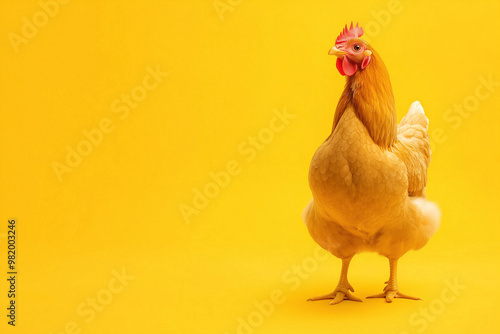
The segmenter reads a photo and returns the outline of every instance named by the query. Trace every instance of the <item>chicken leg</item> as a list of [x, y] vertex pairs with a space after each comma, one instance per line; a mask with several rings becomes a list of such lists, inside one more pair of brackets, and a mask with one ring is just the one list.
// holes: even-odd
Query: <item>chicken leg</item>
[[398, 259], [389, 259], [390, 263], [390, 276], [389, 280], [385, 282], [386, 286], [383, 293], [378, 294], [366, 297], [367, 298], [385, 298], [388, 303], [390, 303], [396, 298], [404, 298], [414, 300], [420, 300], [420, 298], [409, 296], [402, 293], [398, 291], [397, 276], [397, 267]]
[[308, 301], [314, 301], [321, 300], [334, 299], [329, 303], [332, 305], [337, 304], [344, 300], [349, 300], [361, 302], [363, 301], [350, 293], [350, 291], [354, 292], [353, 288], [348, 281], [347, 276], [348, 269], [352, 256], [351, 257], [342, 259], [342, 266], [340, 278], [337, 286], [335, 290], [331, 293], [321, 296], [313, 297], [308, 299]]

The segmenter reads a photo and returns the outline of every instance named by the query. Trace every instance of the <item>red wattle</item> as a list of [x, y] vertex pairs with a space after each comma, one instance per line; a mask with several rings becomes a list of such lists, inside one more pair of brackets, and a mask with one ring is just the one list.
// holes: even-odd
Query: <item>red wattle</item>
[[342, 76], [345, 76], [345, 74], [342, 68], [342, 61], [339, 57], [338, 59], [337, 57], [336, 66], [338, 70]]
[[345, 75], [350, 76], [354, 75], [358, 69], [357, 64], [349, 60], [347, 56], [344, 56], [343, 58], [342, 65], [343, 73], [344, 71]]

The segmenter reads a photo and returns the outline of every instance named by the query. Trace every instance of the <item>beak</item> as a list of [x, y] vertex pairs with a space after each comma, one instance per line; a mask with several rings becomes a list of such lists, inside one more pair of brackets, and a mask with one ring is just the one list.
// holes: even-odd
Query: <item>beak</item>
[[347, 53], [339, 49], [334, 46], [334, 47], [331, 48], [328, 53], [330, 55], [334, 55], [340, 58], [344, 56]]

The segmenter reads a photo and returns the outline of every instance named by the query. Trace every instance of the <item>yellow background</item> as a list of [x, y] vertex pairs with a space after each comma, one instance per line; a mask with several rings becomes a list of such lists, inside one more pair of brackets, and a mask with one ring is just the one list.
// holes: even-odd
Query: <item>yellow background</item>
[[[223, 0], [231, 9], [219, 16], [211, 1], [73, 1], [59, 6], [58, 12], [15, 52], [8, 33], [22, 34], [23, 25], [42, 9], [37, 1], [3, 1], [0, 6], [0, 211], [0, 301], [2, 333], [71, 333], [64, 328], [73, 321], [82, 333], [237, 333], [242, 318], [259, 326], [239, 330], [248, 333], [443, 333], [498, 332], [498, 266], [500, 229], [498, 215], [500, 180], [498, 172], [499, 155], [500, 85], [491, 92], [481, 86], [480, 77], [500, 82], [499, 1], [402, 1], [396, 6], [386, 1], [303, 1]], [[372, 29], [365, 34], [382, 57], [391, 75], [399, 120], [414, 100], [420, 100], [430, 120], [432, 139], [440, 138], [434, 148], [427, 193], [443, 210], [442, 227], [423, 250], [406, 254], [399, 263], [399, 281], [402, 292], [421, 297], [422, 301], [397, 300], [389, 305], [379, 299], [331, 306], [326, 302], [305, 303], [308, 297], [332, 291], [337, 283], [341, 262], [332, 256], [325, 260], [303, 225], [300, 214], [310, 198], [307, 177], [310, 158], [331, 129], [333, 113], [344, 83], [327, 53], [344, 24], [352, 20]], [[348, 276], [360, 298], [379, 292], [388, 276], [388, 261], [374, 253], [355, 256]], [[16, 328], [7, 325], [6, 236], [8, 218], [18, 219], [18, 315]], [[94, 129], [108, 117], [115, 127], [60, 183], [51, 165], [65, 162], [68, 145], [74, 149], [85, 138], [81, 131]], [[195, 189], [202, 189], [212, 181], [209, 174], [221, 171], [233, 160], [239, 163], [239, 173], [186, 224], [179, 205], [192, 205]], [[110, 105], [142, 83], [149, 66], [170, 73], [124, 120]], [[277, 109], [296, 116], [251, 160], [237, 148], [269, 127]], [[76, 309], [89, 298], [106, 295], [115, 270], [135, 277], [89, 322]], [[281, 300], [261, 321], [254, 305], [281, 291]], [[447, 282], [457, 281], [463, 288], [452, 302], [443, 302], [442, 291], [450, 298]], [[468, 103], [469, 114], [460, 115], [453, 111], [454, 105]], [[420, 314], [430, 308], [429, 319]], [[300, 267], [302, 277], [292, 271]], [[478, 88], [482, 98], [474, 97]]]

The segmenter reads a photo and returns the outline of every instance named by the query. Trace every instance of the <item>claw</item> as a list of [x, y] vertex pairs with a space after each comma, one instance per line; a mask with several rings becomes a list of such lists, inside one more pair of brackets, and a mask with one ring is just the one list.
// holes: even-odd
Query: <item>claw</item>
[[[359, 298], [353, 295], [348, 291], [347, 292], [344, 298], [344, 299], [358, 302], [362, 302], [363, 301]], [[353, 290], [352, 290], [353, 292], [355, 291]]]
[[387, 290], [387, 285], [385, 289], [385, 292], [366, 297], [367, 298], [385, 298], [386, 302], [390, 303], [396, 298], [401, 298], [415, 300], [422, 300], [419, 298], [410, 296], [402, 293], [396, 290]]
[[381, 293], [377, 294], [365, 297], [368, 299], [371, 298], [385, 298], [385, 293]]
[[394, 299], [396, 295], [397, 291], [392, 290], [388, 290], [390, 291], [387, 291], [386, 296], [385, 295], [386, 302], [391, 303]]
[[398, 291], [396, 293], [396, 297], [399, 298], [401, 298], [413, 300], [422, 300], [421, 298], [410, 296], [402, 293]]
[[353, 295], [348, 291], [350, 290], [354, 291], [353, 290], [352, 288], [347, 290], [342, 291], [336, 290], [334, 292], [321, 296], [313, 297], [308, 299], [307, 301], [316, 301], [321, 300], [334, 299], [330, 302], [331, 306], [339, 303], [344, 300], [349, 300], [358, 302], [362, 302], [363, 301], [359, 298]]
[[362, 302], [362, 300], [356, 297], [350, 293], [350, 291], [354, 292], [354, 289], [347, 279], [347, 273], [349, 264], [351, 260], [352, 256], [351, 257], [343, 258], [342, 261], [341, 278], [340, 276], [339, 282], [337, 286], [333, 292], [326, 295], [310, 298], [309, 297], [308, 301], [313, 301], [329, 299], [334, 299], [329, 303], [332, 305], [337, 304], [345, 300], [349, 300], [358, 302]]
[[346, 295], [342, 292], [337, 292], [337, 293], [334, 299], [330, 303], [330, 305], [334, 305], [339, 303], [344, 300], [345, 296]]
[[318, 296], [307, 299], [307, 301], [316, 301], [321, 300], [334, 299], [336, 296], [337, 292], [335, 291], [326, 295]]
[[389, 259], [390, 263], [390, 275], [389, 280], [385, 282], [386, 285], [383, 290], [384, 292], [374, 295], [365, 298], [385, 298], [386, 302], [390, 303], [396, 298], [402, 298], [414, 300], [420, 300], [420, 298], [409, 296], [399, 292], [397, 282], [397, 265], [398, 259]]

